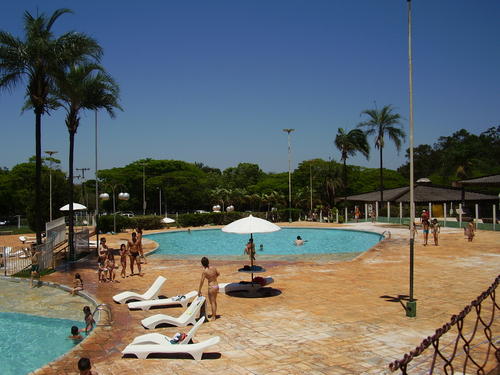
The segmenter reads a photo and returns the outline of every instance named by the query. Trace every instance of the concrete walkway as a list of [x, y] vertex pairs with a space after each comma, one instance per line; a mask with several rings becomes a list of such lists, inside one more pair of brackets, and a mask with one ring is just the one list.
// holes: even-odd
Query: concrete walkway
[[[52, 274], [43, 279], [70, 285], [75, 270], [82, 274], [87, 291], [113, 308], [114, 324], [111, 328], [99, 328], [77, 348], [57, 361], [35, 373], [39, 375], [76, 374], [76, 364], [79, 356], [91, 357], [95, 369], [100, 375], [145, 374], [380, 374], [388, 372], [388, 362], [398, 359], [489, 287], [500, 271], [500, 233], [479, 231], [472, 244], [466, 241], [461, 230], [443, 230], [440, 246], [423, 246], [418, 235], [415, 252], [415, 296], [417, 300], [417, 318], [407, 318], [398, 297], [408, 294], [408, 255], [407, 230], [363, 223], [346, 225], [345, 227], [381, 232], [390, 229], [392, 236], [354, 260], [342, 262], [330, 261], [308, 261], [292, 262], [265, 260], [259, 262], [275, 280], [268, 298], [244, 298], [222, 295], [218, 298], [220, 319], [203, 325], [195, 336], [198, 341], [218, 335], [222, 341], [201, 361], [183, 358], [123, 359], [120, 351], [137, 336], [148, 332], [139, 324], [141, 319], [159, 312], [177, 316], [183, 311], [180, 307], [148, 311], [130, 311], [126, 306], [113, 304], [111, 296], [123, 290], [144, 291], [160, 274], [168, 278], [163, 290], [166, 295], [176, 295], [197, 289], [202, 268], [197, 261], [150, 258], [145, 266], [145, 277], [128, 277], [115, 284], [98, 284], [94, 264], [81, 262], [74, 270]], [[215, 261], [221, 275], [219, 282], [230, 282], [246, 279], [236, 271], [243, 264], [233, 261]], [[172, 327], [155, 330], [168, 335], [188, 329]]]

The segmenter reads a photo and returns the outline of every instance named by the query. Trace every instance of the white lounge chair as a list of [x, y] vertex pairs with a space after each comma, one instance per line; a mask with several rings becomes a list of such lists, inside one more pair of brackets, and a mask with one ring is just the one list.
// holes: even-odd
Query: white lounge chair
[[36, 237], [33, 237], [19, 236], [19, 240], [24, 244], [26, 243], [27, 244], [36, 243]]
[[[254, 282], [255, 283], [246, 282], [242, 283], [219, 283], [219, 291], [223, 293], [243, 291], [249, 291], [247, 292], [255, 291], [261, 289], [264, 285]], [[273, 283], [274, 281], [272, 277], [266, 277], [263, 279], [267, 282], [264, 286], [266, 286]]]
[[[142, 335], [136, 337], [130, 345], [136, 345], [143, 344], [141, 345], [150, 344], [148, 345], [156, 344], [158, 345], [169, 344], [173, 345], [170, 342], [172, 338], [162, 334], [158, 333], [151, 333]], [[192, 340], [195, 335], [197, 330], [205, 321], [205, 317], [201, 317], [196, 323], [190, 330], [187, 334], [185, 338], [177, 344], [188, 344]]]
[[168, 315], [162, 314], [157, 314], [144, 319], [141, 322], [144, 327], [148, 329], [156, 328], [160, 324], [165, 323], [181, 327], [196, 323], [196, 319], [199, 317], [201, 308], [205, 301], [205, 296], [201, 296], [196, 298], [186, 310], [177, 318]]
[[134, 292], [126, 291], [113, 296], [113, 300], [118, 303], [126, 303], [131, 300], [150, 300], [157, 299], [161, 287], [167, 279], [161, 276], [158, 277], [150, 288], [143, 294], [139, 294]]
[[181, 304], [183, 308], [186, 308], [189, 302], [190, 302], [198, 295], [198, 291], [192, 291], [184, 295], [174, 296], [174, 297], [143, 301], [133, 302], [128, 303], [129, 309], [137, 309], [148, 310], [152, 307], [165, 306], [177, 305]]
[[130, 344], [121, 352], [124, 354], [132, 354], [141, 359], [145, 359], [150, 353], [188, 353], [196, 360], [201, 360], [203, 353], [210, 347], [218, 343], [221, 339], [218, 335], [207, 340], [193, 344], [152, 344]]

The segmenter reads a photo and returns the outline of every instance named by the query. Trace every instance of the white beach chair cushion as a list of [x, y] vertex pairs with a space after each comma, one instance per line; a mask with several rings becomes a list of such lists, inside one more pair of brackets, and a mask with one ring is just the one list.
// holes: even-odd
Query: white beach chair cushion
[[168, 315], [162, 314], [156, 314], [142, 320], [141, 323], [145, 328], [150, 329], [156, 328], [160, 324], [165, 323], [180, 327], [186, 326], [190, 324], [195, 324], [198, 317], [199, 317], [201, 308], [205, 301], [205, 296], [201, 296], [196, 298], [186, 310], [177, 318]]
[[[138, 336], [132, 341], [131, 345], [141, 345], [147, 344], [152, 345], [156, 344], [159, 345], [166, 344], [170, 344], [171, 337], [158, 333], [151, 333]], [[203, 315], [190, 330], [182, 341], [179, 342], [179, 344], [188, 344], [194, 337], [198, 329], [205, 321], [205, 317]]]
[[137, 300], [148, 300], [157, 299], [160, 289], [167, 279], [162, 276], [158, 276], [158, 277], [152, 285], [144, 294], [140, 294], [133, 292], [128, 291], [122, 292], [114, 296], [113, 295], [113, 300], [118, 303], [126, 303], [130, 300], [136, 299]]
[[150, 353], [188, 353], [196, 360], [201, 360], [202, 356], [206, 349], [218, 343], [221, 339], [218, 335], [207, 340], [193, 344], [148, 344], [144, 345], [140, 344], [139, 345], [131, 344], [126, 347], [122, 352], [122, 354], [133, 354], [141, 359], [145, 359]]
[[197, 291], [192, 291], [182, 296], [178, 296], [167, 298], [134, 302], [128, 303], [129, 309], [137, 309], [148, 310], [152, 307], [163, 306], [180, 305], [184, 308], [186, 308], [189, 302], [190, 302], [198, 295]]

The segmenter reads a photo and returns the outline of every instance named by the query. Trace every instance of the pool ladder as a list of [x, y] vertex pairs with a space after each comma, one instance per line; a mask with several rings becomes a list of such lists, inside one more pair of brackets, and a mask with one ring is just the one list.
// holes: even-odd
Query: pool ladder
[[386, 238], [390, 239], [391, 237], [391, 232], [388, 230], [387, 230], [383, 232], [382, 235], [385, 239]]
[[[108, 304], [99, 304], [95, 309], [93, 314], [94, 316], [97, 311], [99, 311], [99, 321], [98, 326], [111, 326], [113, 322], [112, 311]], [[106, 312], [106, 320], [103, 319], [102, 312]]]

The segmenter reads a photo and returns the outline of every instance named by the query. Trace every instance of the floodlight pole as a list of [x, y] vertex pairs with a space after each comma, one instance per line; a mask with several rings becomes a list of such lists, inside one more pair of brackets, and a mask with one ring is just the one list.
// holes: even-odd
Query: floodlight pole
[[286, 128], [282, 130], [288, 134], [288, 173], [289, 177], [288, 181], [289, 189], [289, 220], [290, 224], [292, 222], [291, 209], [292, 204], [291, 203], [291, 133], [296, 129]]
[[98, 131], [97, 110], [95, 110], [95, 222], [96, 246], [96, 250], [98, 250], [99, 242], [98, 218], [99, 209], [98, 176]]
[[146, 200], [145, 183], [145, 163], [142, 163], [143, 169], [143, 215], [147, 214], [146, 213]]
[[[52, 172], [52, 166], [53, 162], [51, 161], [50, 160], [49, 179], [49, 218], [51, 222], [52, 220]], [[45, 151], [46, 155], [47, 154], [51, 157], [59, 151]]]
[[409, 292], [409, 300], [406, 305], [406, 316], [411, 317], [416, 317], [416, 302], [413, 297], [414, 287], [414, 223], [415, 219], [414, 204], [414, 162], [413, 158], [414, 136], [413, 100], [413, 77], [412, 54], [412, 30], [411, 7], [411, 0], [407, 0], [408, 8], [408, 53], [409, 75], [409, 135], [410, 179], [410, 242], [410, 247]]

